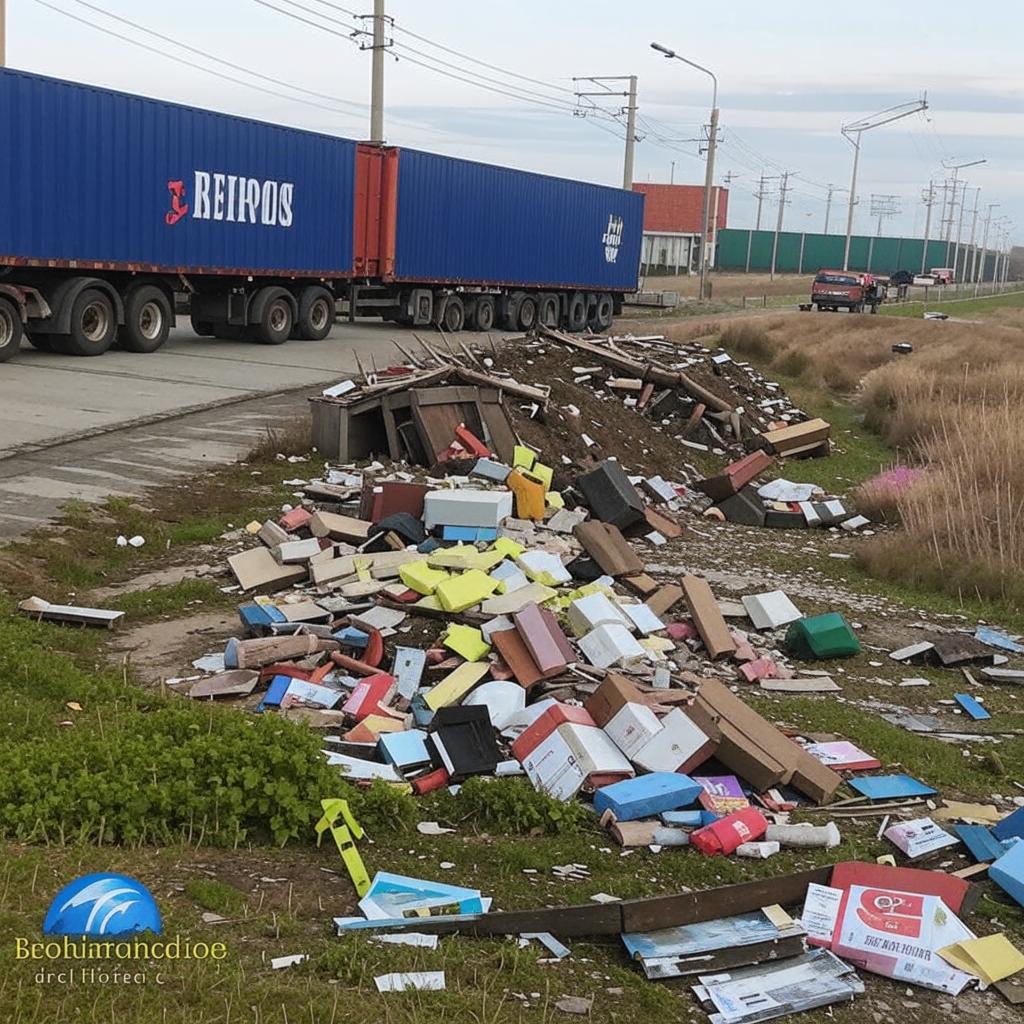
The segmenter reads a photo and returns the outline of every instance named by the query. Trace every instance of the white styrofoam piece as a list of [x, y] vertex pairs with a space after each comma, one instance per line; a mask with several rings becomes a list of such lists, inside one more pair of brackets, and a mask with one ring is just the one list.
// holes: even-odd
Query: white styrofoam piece
[[599, 626], [588, 633], [578, 641], [578, 645], [591, 664], [600, 668], [608, 668], [614, 665], [624, 665], [645, 660], [647, 653], [639, 644], [626, 627], [612, 624]]
[[778, 590], [759, 594], [742, 596], [742, 602], [755, 628], [759, 630], [772, 629], [795, 621], [801, 618], [802, 614], [783, 591]]
[[581, 636], [599, 626], [608, 624], [619, 625], [632, 629], [633, 623], [617, 604], [613, 603], [605, 594], [598, 592], [577, 599], [570, 603], [567, 614], [570, 626], [577, 637]]
[[645, 705], [631, 702], [623, 705], [619, 710], [604, 726], [604, 731], [627, 758], [632, 761], [637, 753], [662, 729], [661, 723], [651, 709]]
[[526, 551], [517, 557], [516, 563], [530, 578], [541, 575], [547, 583], [548, 576], [557, 583], [566, 583], [571, 581], [572, 577], [559, 556], [550, 551]]
[[522, 686], [515, 682], [500, 680], [491, 680], [479, 686], [461, 701], [462, 706], [485, 706], [488, 710], [492, 726], [499, 731], [505, 728], [511, 719], [525, 708], [526, 692]]
[[663, 771], [676, 772], [700, 751], [709, 741], [709, 737], [678, 707], [661, 719], [661, 730], [656, 734], [631, 758], [636, 766], [650, 772]]
[[512, 515], [513, 505], [513, 495], [511, 491], [480, 491], [464, 489], [460, 490], [440, 490], [428, 492], [424, 500], [424, 526], [429, 531], [439, 525], [462, 526], [480, 528], [497, 528], [504, 519]]
[[629, 619], [636, 630], [645, 635], [657, 632], [665, 628], [665, 624], [649, 606], [643, 603], [618, 603], [618, 606]]

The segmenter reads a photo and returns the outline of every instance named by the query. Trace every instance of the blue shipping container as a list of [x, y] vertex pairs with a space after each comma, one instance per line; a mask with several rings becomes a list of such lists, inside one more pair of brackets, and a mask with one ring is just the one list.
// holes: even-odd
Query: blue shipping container
[[0, 69], [0, 118], [5, 140], [0, 160], [0, 263], [45, 261], [112, 264], [156, 270], [346, 276], [352, 271], [356, 142], [15, 71]]
[[643, 196], [639, 193], [404, 149], [399, 156], [398, 201], [394, 277], [399, 280], [573, 288], [607, 291], [635, 291], [637, 284], [643, 228]]

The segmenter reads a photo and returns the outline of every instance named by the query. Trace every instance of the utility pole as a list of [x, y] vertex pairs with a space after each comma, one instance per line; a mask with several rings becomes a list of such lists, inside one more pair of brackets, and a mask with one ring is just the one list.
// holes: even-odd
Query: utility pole
[[854, 158], [848, 208], [847, 226], [844, 253], [843, 270], [848, 270], [853, 225], [854, 211], [857, 202], [856, 193], [857, 177], [862, 136], [865, 132], [922, 111], [928, 108], [926, 96], [919, 100], [888, 108], [867, 118], [842, 126], [841, 133], [854, 148]]
[[748, 230], [748, 241], [746, 257], [745, 272], [749, 274], [752, 249], [752, 240], [754, 231], [759, 231], [761, 227], [761, 223], [763, 202], [767, 195], [765, 185], [768, 180], [772, 180], [775, 176], [768, 177], [762, 173], [760, 177], [758, 190], [754, 193], [757, 203], [756, 223], [754, 230]]
[[924, 199], [926, 207], [926, 216], [922, 252], [920, 273], [924, 275], [926, 268], [932, 212], [934, 201], [934, 181], [930, 181], [927, 193]]
[[976, 234], [978, 215], [978, 209], [981, 187], [975, 189], [976, 193], [972, 216], [969, 246], [968, 248], [971, 256], [971, 264], [969, 274], [967, 271], [967, 259], [965, 254], [964, 265], [964, 277], [965, 281], [973, 281], [975, 273], [977, 259]]
[[944, 168], [953, 171], [951, 186], [952, 194], [949, 206], [949, 216], [945, 226], [945, 236], [946, 248], [945, 265], [949, 266], [950, 251], [953, 232], [953, 224], [957, 200], [958, 178], [959, 170], [983, 164], [987, 162], [984, 158], [954, 164], [946, 161], [941, 162]]
[[[629, 76], [599, 76], [573, 77], [574, 83], [588, 82], [600, 87], [600, 91], [584, 92], [576, 87], [576, 99], [599, 97], [620, 96], [626, 98], [627, 104], [625, 108], [620, 109], [620, 114], [625, 113], [627, 118], [625, 140], [625, 148], [622, 189], [631, 190], [633, 185], [635, 144], [637, 140], [635, 123], [637, 110], [637, 75]], [[609, 82], [628, 82], [628, 86], [624, 91], [616, 92], [603, 84]]]
[[779, 237], [783, 226], [784, 212], [787, 201], [786, 196], [789, 187], [788, 180], [792, 172], [787, 171], [782, 174], [781, 178], [779, 200], [779, 208], [775, 232], [773, 240], [772, 255], [770, 273], [770, 280], [774, 280], [776, 268], [777, 256]]
[[983, 235], [982, 247], [978, 271], [975, 281], [974, 296], [978, 295], [980, 285], [984, 277], [989, 233], [992, 215], [992, 210], [1001, 204], [996, 203], [988, 204], [984, 230]]
[[966, 204], [966, 197], [967, 185], [965, 181], [963, 186], [960, 204], [960, 208], [953, 261], [954, 283], [957, 279], [957, 271], [959, 266], [961, 254], [961, 247], [964, 215]]
[[884, 195], [872, 194], [870, 207], [871, 215], [878, 217], [876, 237], [881, 237], [883, 220], [896, 216], [899, 212], [898, 195]]
[[384, 52], [387, 45], [385, 37], [385, 0], [374, 0], [372, 41], [371, 114], [370, 143], [383, 144], [385, 140], [384, 129]]
[[827, 196], [825, 212], [824, 230], [823, 233], [827, 235], [829, 232], [830, 218], [833, 195], [835, 191], [842, 191], [832, 184], [830, 182], [827, 187], [828, 191]]
[[699, 294], [699, 299], [704, 300], [707, 294], [707, 266], [711, 250], [710, 227], [710, 209], [718, 128], [719, 114], [717, 99], [717, 76], [707, 68], [654, 41], [650, 47], [663, 54], [666, 59], [676, 59], [704, 73], [712, 79], [713, 89], [709, 131], [703, 205]]

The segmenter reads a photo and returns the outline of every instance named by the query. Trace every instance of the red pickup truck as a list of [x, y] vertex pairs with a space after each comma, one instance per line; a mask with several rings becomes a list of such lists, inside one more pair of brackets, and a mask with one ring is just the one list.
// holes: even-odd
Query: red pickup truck
[[812, 287], [811, 302], [818, 310], [835, 311], [841, 307], [847, 308], [850, 312], [861, 313], [868, 307], [873, 314], [877, 312], [877, 308], [885, 300], [886, 286], [871, 274], [834, 270], [820, 270], [815, 277]]

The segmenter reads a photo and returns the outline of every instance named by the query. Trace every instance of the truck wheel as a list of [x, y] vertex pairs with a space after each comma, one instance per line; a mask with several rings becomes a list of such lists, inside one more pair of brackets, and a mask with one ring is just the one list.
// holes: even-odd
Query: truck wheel
[[19, 351], [23, 332], [23, 326], [19, 311], [14, 304], [5, 299], [0, 299], [0, 363], [8, 361]]
[[118, 331], [113, 304], [105, 293], [95, 288], [85, 288], [73, 302], [70, 320], [71, 332], [66, 335], [54, 336], [54, 344], [62, 353], [79, 356], [97, 356], [103, 354], [112, 346]]
[[439, 322], [439, 326], [448, 333], [457, 333], [463, 329], [465, 322], [465, 308], [461, 298], [457, 295], [450, 295], [445, 298]]
[[558, 296], [548, 293], [541, 295], [538, 301], [538, 305], [537, 320], [540, 325], [557, 329], [560, 315], [560, 305]]
[[517, 315], [517, 329], [524, 332], [528, 332], [533, 329], [537, 321], [538, 307], [536, 298], [530, 295], [524, 295], [518, 306]]
[[607, 293], [603, 293], [598, 298], [595, 309], [595, 312], [590, 324], [593, 329], [598, 332], [608, 330], [611, 326], [613, 322], [614, 310], [614, 303], [611, 295]]
[[321, 287], [307, 287], [301, 293], [299, 299], [298, 336], [303, 339], [319, 341], [327, 337], [335, 323], [335, 299], [331, 292]]
[[292, 331], [293, 319], [292, 309], [288, 299], [283, 296], [279, 296], [266, 303], [259, 323], [253, 326], [251, 337], [258, 343], [269, 345], [277, 345], [284, 344], [288, 339]]
[[496, 316], [496, 306], [493, 296], [483, 295], [478, 297], [473, 305], [471, 312], [467, 312], [467, 326], [471, 329], [483, 332], [489, 331], [493, 328]]
[[567, 326], [570, 332], [581, 332], [586, 325], [587, 317], [587, 302], [585, 294], [577, 292], [572, 294], [568, 304], [567, 321]]
[[194, 314], [190, 314], [190, 319], [192, 331], [198, 336], [203, 337], [212, 337], [216, 336], [214, 326], [211, 322], [198, 320]]
[[121, 345], [127, 351], [139, 353], [151, 353], [160, 348], [167, 340], [173, 316], [172, 306], [163, 291], [153, 285], [145, 285], [130, 291], [125, 304], [125, 322]]
[[500, 325], [502, 330], [509, 331], [514, 331], [518, 330], [518, 326], [519, 308], [520, 304], [526, 296], [524, 292], [517, 291], [510, 294], [506, 299], [503, 305], [504, 311], [500, 319]]

